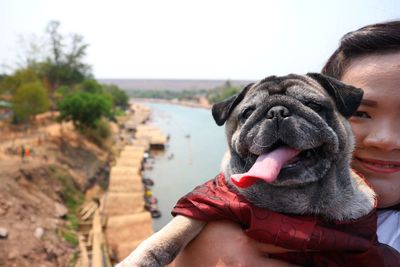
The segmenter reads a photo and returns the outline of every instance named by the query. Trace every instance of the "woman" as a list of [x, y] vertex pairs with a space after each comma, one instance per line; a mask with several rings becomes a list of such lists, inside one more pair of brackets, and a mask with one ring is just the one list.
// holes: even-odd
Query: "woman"
[[[390, 245], [400, 252], [400, 211], [396, 211], [400, 203], [400, 21], [394, 21], [385, 23], [370, 25], [345, 35], [342, 39], [339, 47], [328, 60], [322, 72], [364, 90], [364, 99], [359, 109], [350, 120], [356, 137], [356, 147], [354, 155], [353, 167], [365, 176], [378, 195], [378, 237], [380, 242]], [[190, 243], [178, 257], [175, 263], [175, 267], [186, 266], [275, 266], [280, 267], [294, 266], [287, 263], [268, 258], [266, 254], [285, 252], [281, 248], [259, 243], [245, 236], [239, 226], [231, 222], [220, 221], [208, 224], [198, 237]]]

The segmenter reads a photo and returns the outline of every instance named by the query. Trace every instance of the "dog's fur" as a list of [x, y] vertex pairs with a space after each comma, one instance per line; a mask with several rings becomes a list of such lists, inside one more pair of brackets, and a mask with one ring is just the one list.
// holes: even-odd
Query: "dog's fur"
[[[217, 125], [225, 124], [229, 150], [224, 162], [223, 171], [227, 179], [233, 174], [247, 172], [255, 162], [258, 156], [268, 152], [280, 145], [285, 145], [302, 151], [299, 162], [293, 167], [282, 169], [277, 179], [271, 183], [260, 181], [245, 189], [237, 188], [239, 193], [256, 206], [288, 214], [302, 214], [317, 215], [329, 220], [348, 220], [355, 219], [367, 214], [373, 209], [375, 201], [374, 193], [359, 176], [351, 172], [350, 164], [354, 143], [354, 139], [347, 118], [355, 112], [361, 102], [362, 90], [344, 84], [332, 78], [315, 73], [304, 75], [290, 75], [282, 77], [270, 76], [254, 84], [249, 85], [236, 95], [213, 106], [212, 113]], [[163, 266], [172, 261], [182, 248], [200, 232], [205, 223], [177, 215], [167, 226], [144, 242], [126, 259], [120, 264], [124, 266]]]

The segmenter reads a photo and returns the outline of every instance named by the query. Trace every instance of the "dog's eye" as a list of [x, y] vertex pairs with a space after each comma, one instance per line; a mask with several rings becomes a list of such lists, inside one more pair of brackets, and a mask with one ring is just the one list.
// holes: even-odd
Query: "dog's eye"
[[240, 119], [243, 121], [250, 117], [253, 112], [254, 112], [255, 108], [253, 107], [249, 107], [245, 109], [240, 115]]
[[317, 104], [313, 102], [308, 102], [306, 105], [310, 108], [317, 112], [321, 111], [322, 109], [321, 105]]

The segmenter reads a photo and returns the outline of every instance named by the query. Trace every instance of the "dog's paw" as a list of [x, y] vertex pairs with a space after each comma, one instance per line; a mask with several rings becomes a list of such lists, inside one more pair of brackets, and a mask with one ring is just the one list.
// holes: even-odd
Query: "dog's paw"
[[143, 259], [139, 261], [131, 261], [124, 259], [126, 260], [124, 260], [116, 265], [115, 267], [161, 267], [165, 266], [156, 261], [152, 260], [147, 260]]
[[149, 252], [139, 255], [134, 252], [126, 258], [121, 262], [116, 265], [115, 267], [161, 267], [165, 266], [162, 259], [160, 259], [154, 254], [149, 251]]

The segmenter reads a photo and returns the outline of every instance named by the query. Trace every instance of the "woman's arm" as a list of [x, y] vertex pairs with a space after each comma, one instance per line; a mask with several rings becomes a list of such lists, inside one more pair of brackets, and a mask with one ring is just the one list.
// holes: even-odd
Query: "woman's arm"
[[292, 264], [269, 258], [267, 253], [281, 253], [288, 250], [270, 245], [260, 243], [246, 236], [243, 232], [239, 225], [229, 221], [215, 221], [208, 224], [196, 238], [190, 242], [186, 248], [180, 253], [174, 262], [169, 267], [185, 267], [189, 266], [194, 267], [230, 267], [239, 266], [282, 267], [297, 266]]

